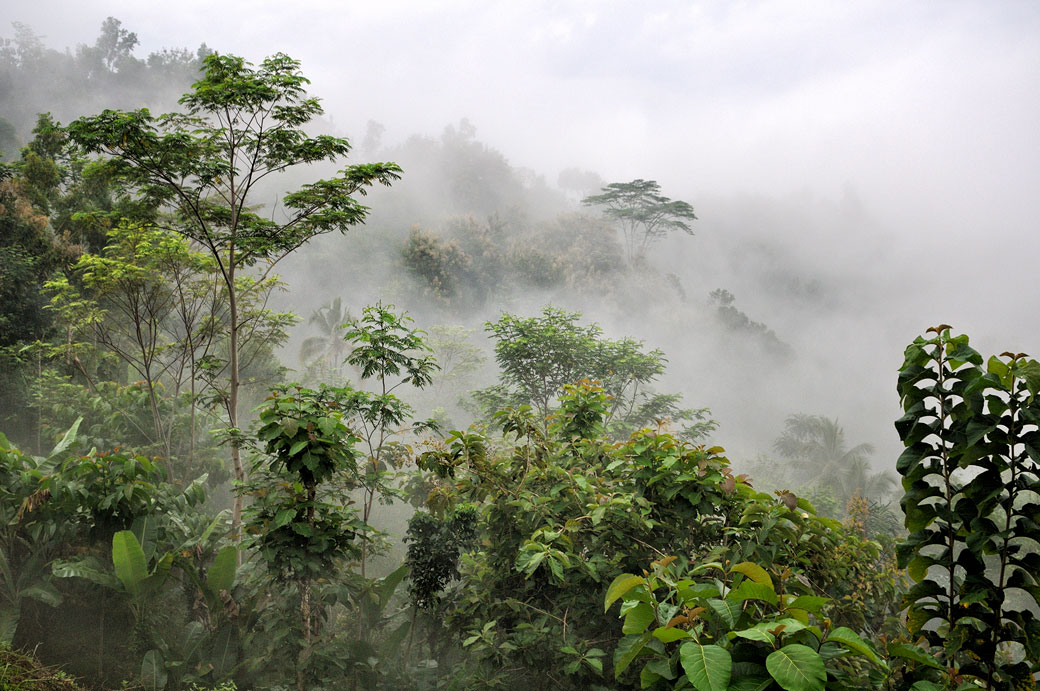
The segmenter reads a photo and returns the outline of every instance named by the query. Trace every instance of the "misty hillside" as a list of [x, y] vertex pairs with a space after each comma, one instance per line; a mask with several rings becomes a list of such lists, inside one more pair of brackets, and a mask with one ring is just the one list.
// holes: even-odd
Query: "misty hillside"
[[261, 5], [126, 11], [125, 24], [90, 2], [47, 16], [48, 2], [0, 9], [0, 146], [0, 554], [0, 652], [24, 650], [61, 672], [24, 680], [37, 666], [26, 657], [17, 688], [176, 689], [752, 689], [770, 690], [1031, 688], [1040, 678], [1040, 515], [1040, 364], [1032, 358], [1038, 294], [1022, 259], [1037, 254], [1031, 191], [1040, 178], [1035, 122], [1039, 11], [965, 3], [898, 10], [863, 1], [810, 13], [780, 3], [573, 7], [478, 7], [452, 1], [433, 7], [328, 7], [306, 2], [291, 16]]

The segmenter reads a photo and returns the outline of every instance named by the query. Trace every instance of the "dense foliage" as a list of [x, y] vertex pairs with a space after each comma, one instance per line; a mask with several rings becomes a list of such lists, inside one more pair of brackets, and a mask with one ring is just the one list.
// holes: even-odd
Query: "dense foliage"
[[[766, 690], [1031, 688], [1040, 672], [1037, 496], [1040, 492], [1040, 365], [1019, 352], [984, 359], [944, 324], [908, 346], [899, 376], [903, 530], [894, 509], [893, 477], [870, 470], [870, 443], [849, 444], [833, 414], [791, 414], [773, 447], [784, 463], [761, 459], [752, 477], [734, 469], [707, 411], [682, 408], [680, 394], [663, 393], [666, 353], [642, 340], [606, 337], [605, 329], [562, 307], [521, 308], [531, 291], [608, 294], [653, 310], [658, 292], [687, 300], [679, 280], [653, 271], [647, 250], [670, 231], [691, 232], [692, 206], [663, 197], [654, 181], [604, 184], [596, 175], [572, 171], [566, 187], [605, 214], [585, 216], [478, 142], [465, 120], [435, 139], [414, 138], [395, 151], [436, 161], [440, 196], [420, 211], [414, 194], [393, 208], [398, 228], [370, 242], [386, 244], [395, 283], [365, 289], [463, 321], [421, 328], [404, 311], [382, 301], [364, 308], [346, 286], [348, 278], [366, 282], [368, 253], [340, 272], [342, 297], [324, 296], [300, 349], [303, 383], [288, 384], [284, 348], [299, 317], [273, 307], [276, 263], [322, 235], [360, 225], [370, 214], [356, 197], [401, 177], [397, 163], [358, 164], [281, 196], [277, 214], [258, 205], [261, 180], [301, 164], [335, 163], [351, 150], [348, 140], [303, 129], [321, 110], [295, 60], [278, 54], [257, 65], [206, 50], [135, 59], [136, 36], [109, 19], [97, 44], [61, 58], [24, 28], [0, 49], [0, 66], [20, 79], [61, 62], [94, 85], [131, 83], [158, 69], [197, 79], [176, 112], [154, 117], [140, 102], [61, 125], [50, 115], [0, 130], [0, 142], [28, 141], [0, 170], [0, 417], [0, 576], [0, 645], [29, 648], [97, 688], [190, 689], [629, 689]], [[732, 293], [718, 288], [702, 313], [705, 326], [783, 358], [793, 353], [771, 330], [735, 308]], [[371, 126], [366, 150], [378, 149], [379, 126]], [[524, 213], [537, 207], [551, 214], [529, 222]], [[20, 684], [31, 667], [9, 664]]]

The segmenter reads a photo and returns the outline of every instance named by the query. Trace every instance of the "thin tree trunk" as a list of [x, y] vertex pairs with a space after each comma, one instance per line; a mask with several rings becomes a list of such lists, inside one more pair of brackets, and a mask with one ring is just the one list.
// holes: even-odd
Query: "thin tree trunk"
[[[234, 283], [235, 277], [234, 254], [232, 250], [229, 257], [227, 278], [229, 293], [229, 313], [230, 317], [229, 340], [229, 393], [228, 404], [229, 426], [237, 430], [239, 422], [238, 408], [239, 404], [239, 362], [238, 343], [239, 333], [237, 295]], [[238, 437], [236, 432], [231, 441], [232, 465], [236, 484], [240, 486], [245, 480]], [[232, 533], [234, 541], [239, 542], [243, 502], [241, 495], [237, 491], [234, 498], [232, 518]], [[239, 551], [239, 565], [241, 565], [241, 552]]]
[[[312, 640], [311, 584], [309, 579], [298, 579], [298, 585], [300, 592], [300, 606], [304, 640], [304, 644], [300, 651], [297, 661], [297, 691], [304, 691], [304, 680], [303, 669], [305, 661], [309, 657]], [[308, 525], [313, 529], [315, 522], [315, 510], [314, 503], [316, 499], [316, 484], [312, 483], [307, 485], [307, 497], [308, 501], [307, 514]]]

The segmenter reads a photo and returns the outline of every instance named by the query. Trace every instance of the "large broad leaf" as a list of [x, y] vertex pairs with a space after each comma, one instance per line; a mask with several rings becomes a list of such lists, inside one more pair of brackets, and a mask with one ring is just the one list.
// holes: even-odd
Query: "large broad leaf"
[[766, 659], [766, 667], [772, 677], [785, 691], [823, 691], [825, 687], [826, 673], [824, 663], [818, 652], [806, 646], [798, 644], [790, 644], [770, 654]]
[[19, 597], [29, 598], [45, 604], [51, 607], [57, 607], [62, 604], [63, 599], [62, 595], [54, 586], [51, 582], [41, 580], [18, 592]]
[[229, 678], [239, 664], [239, 643], [236, 625], [232, 623], [227, 623], [218, 630], [214, 637], [209, 662], [212, 666], [214, 674], [217, 679]]
[[749, 640], [767, 643], [772, 647], [775, 643], [775, 636], [767, 631], [757, 627], [737, 631], [732, 631], [728, 633], [730, 639], [738, 636]]
[[829, 643], [832, 642], [840, 644], [849, 649], [867, 658], [873, 662], [883, 667], [887, 668], [887, 664], [879, 657], [871, 645], [865, 641], [854, 631], [846, 627], [840, 627], [833, 630], [828, 636], [825, 642]]
[[126, 590], [132, 596], [137, 596], [141, 591], [141, 584], [148, 576], [147, 562], [143, 551], [135, 535], [129, 530], [116, 532], [113, 538], [112, 556], [115, 574]]
[[219, 552], [206, 574], [206, 585], [214, 594], [218, 594], [222, 591], [230, 591], [233, 586], [236, 570], [238, 549], [233, 545], [228, 545]]
[[207, 637], [207, 632], [205, 627], [201, 622], [193, 621], [184, 626], [182, 633], [182, 640], [180, 646], [180, 651], [182, 659], [192, 659], [205, 641]]
[[730, 571], [741, 573], [754, 582], [760, 584], [767, 585], [772, 589], [773, 585], [771, 578], [764, 568], [753, 562], [741, 562], [731, 567]]
[[175, 557], [173, 553], [168, 552], [157, 563], [155, 568], [150, 575], [141, 582], [140, 587], [140, 593], [145, 596], [153, 595], [159, 592], [165, 584]]
[[670, 643], [680, 639], [691, 638], [692, 636], [689, 631], [675, 627], [658, 627], [651, 633], [656, 639], [664, 643]]
[[646, 646], [652, 639], [652, 634], [649, 632], [645, 632], [637, 638], [634, 636], [627, 636], [621, 639], [615, 652], [614, 659], [614, 664], [615, 678], [619, 678], [628, 666], [636, 659]]
[[16, 605], [17, 606], [0, 609], [0, 643], [4, 646], [9, 647], [13, 641], [20, 618], [20, 607]]
[[910, 687], [910, 691], [944, 691], [944, 687], [926, 680], [921, 680], [916, 682]]
[[398, 655], [400, 646], [406, 636], [409, 632], [412, 622], [406, 618], [382, 643], [380, 649], [384, 659], [391, 659]]
[[778, 597], [772, 585], [768, 585], [755, 582], [751, 580], [744, 580], [738, 587], [732, 590], [726, 595], [726, 599], [735, 602], [742, 602], [746, 600], [753, 599], [761, 600], [773, 605], [778, 605], [779, 601]]
[[615, 578], [607, 590], [604, 602], [604, 612], [608, 611], [610, 607], [616, 600], [624, 595], [633, 588], [641, 584], [645, 583], [645, 579], [640, 576], [629, 574], [621, 574]]
[[402, 565], [379, 581], [377, 587], [377, 593], [380, 611], [384, 610], [397, 587], [409, 572], [409, 567], [406, 563]]
[[226, 509], [217, 514], [198, 539], [198, 544], [205, 545], [208, 540], [217, 527], [223, 527], [227, 522], [227, 516], [228, 512]]
[[764, 691], [774, 684], [772, 677], [761, 675], [747, 677], [742, 677], [736, 680], [729, 686], [728, 691]]
[[703, 646], [693, 642], [686, 642], [680, 648], [680, 660], [688, 678], [698, 691], [724, 691], [729, 688], [729, 684], [732, 672], [732, 658], [728, 650], [715, 645]]
[[66, 432], [60, 442], [54, 448], [49, 455], [49, 458], [53, 458], [69, 449], [76, 441], [78, 429], [83, 419], [80, 416]]
[[734, 628], [742, 610], [741, 605], [735, 601], [712, 598], [707, 601], [708, 606], [721, 618], [728, 628]]
[[52, 572], [58, 578], [83, 578], [99, 585], [114, 589], [118, 588], [119, 582], [112, 574], [102, 570], [100, 562], [95, 557], [87, 557], [81, 560], [75, 561], [56, 560], [51, 564]]
[[141, 679], [143, 688], [149, 691], [159, 691], [166, 686], [168, 677], [163, 658], [161, 652], [155, 648], [147, 652], [142, 660], [141, 671]]
[[901, 643], [890, 643], [887, 647], [887, 651], [890, 657], [897, 657], [915, 662], [936, 669], [944, 669], [944, 667], [933, 657], [917, 645], [913, 645]]
[[138, 539], [147, 560], [149, 560], [155, 555], [156, 549], [156, 543], [158, 532], [158, 523], [157, 518], [153, 515], [146, 515], [136, 518], [131, 526], [131, 530]]
[[824, 605], [831, 601], [831, 598], [822, 597], [816, 596], [804, 595], [795, 598], [787, 604], [787, 608], [800, 609], [810, 612], [814, 614], [818, 614]]
[[656, 615], [653, 608], [647, 603], [640, 602], [634, 607], [630, 609], [626, 612], [622, 631], [626, 634], [641, 634], [651, 623], [655, 621]]

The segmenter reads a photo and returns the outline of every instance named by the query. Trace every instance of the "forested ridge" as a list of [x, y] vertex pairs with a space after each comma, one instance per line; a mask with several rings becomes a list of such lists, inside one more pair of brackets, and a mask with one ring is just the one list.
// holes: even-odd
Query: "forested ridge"
[[[703, 241], [702, 208], [653, 180], [610, 181], [575, 167], [554, 182], [512, 165], [465, 121], [390, 144], [375, 121], [356, 139], [335, 132], [298, 61], [279, 53], [255, 62], [203, 46], [136, 57], [137, 36], [110, 17], [94, 44], [59, 52], [22, 24], [0, 47], [0, 588], [0, 683], [13, 688], [180, 689], [914, 689], [1033, 689], [1040, 667], [1039, 364], [1024, 352], [983, 357], [950, 325], [923, 326], [893, 377], [902, 455], [849, 433], [829, 407], [778, 412], [783, 384], [819, 367], [803, 338], [744, 311], [720, 276], [761, 294], [755, 303], [825, 316], [849, 305], [836, 277], [804, 269], [773, 244], [733, 250], [716, 239], [689, 276], [662, 270], [661, 253]], [[737, 422], [777, 415], [783, 426], [736, 431]], [[759, 454], [727, 453], [728, 432], [743, 449], [769, 439]], [[716, 419], [714, 395], [742, 412]], [[755, 400], [722, 387], [757, 382]], [[27, 650], [57, 674], [11, 651]]]

